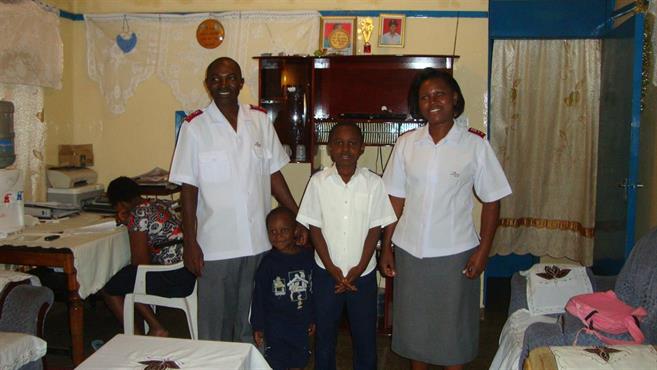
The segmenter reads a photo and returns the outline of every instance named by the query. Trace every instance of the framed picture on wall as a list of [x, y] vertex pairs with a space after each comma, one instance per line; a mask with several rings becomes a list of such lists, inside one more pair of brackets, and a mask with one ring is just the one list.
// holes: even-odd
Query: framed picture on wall
[[354, 55], [355, 49], [356, 17], [339, 17], [329, 16], [327, 17], [321, 17], [320, 28], [320, 32], [319, 49], [327, 49], [327, 54]]
[[379, 14], [379, 22], [378, 45], [380, 47], [404, 47], [405, 29], [405, 16], [401, 14]]

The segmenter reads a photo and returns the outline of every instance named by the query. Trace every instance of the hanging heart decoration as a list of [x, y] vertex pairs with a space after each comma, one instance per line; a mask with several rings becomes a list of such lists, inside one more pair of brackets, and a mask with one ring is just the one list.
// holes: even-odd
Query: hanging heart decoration
[[125, 14], [123, 18], [122, 32], [116, 36], [116, 43], [119, 48], [126, 54], [133, 50], [137, 43], [137, 37], [134, 32], [130, 32], [130, 28]]
[[127, 35], [122, 33], [116, 36], [116, 42], [118, 47], [126, 54], [133, 50], [135, 48], [137, 41], [137, 36], [133, 31], [130, 35]]

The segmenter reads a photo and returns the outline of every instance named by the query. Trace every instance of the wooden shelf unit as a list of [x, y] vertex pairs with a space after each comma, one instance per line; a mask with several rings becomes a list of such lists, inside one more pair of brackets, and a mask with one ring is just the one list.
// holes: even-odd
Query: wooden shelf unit
[[294, 139], [289, 117], [290, 103], [286, 95], [287, 86], [293, 86], [302, 90], [304, 103], [302, 144], [306, 147], [306, 162], [310, 162], [314, 170], [318, 167], [317, 146], [326, 143], [327, 132], [334, 123], [347, 120], [358, 123], [365, 133], [367, 145], [392, 145], [398, 136], [405, 131], [423, 125], [424, 121], [410, 117], [407, 105], [407, 98], [411, 82], [417, 73], [427, 67], [452, 71], [454, 63], [458, 56], [446, 55], [370, 55], [366, 56], [339, 56], [317, 57], [291, 56], [265, 56], [255, 57], [259, 62], [259, 104], [266, 109], [282, 143], [294, 149]]

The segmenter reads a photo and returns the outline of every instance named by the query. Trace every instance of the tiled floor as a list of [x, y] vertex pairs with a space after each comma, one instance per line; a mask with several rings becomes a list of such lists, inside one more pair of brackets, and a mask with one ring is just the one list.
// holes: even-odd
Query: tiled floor
[[[506, 318], [506, 309], [508, 301], [508, 279], [491, 279], [488, 288], [489, 302], [484, 313], [484, 318], [481, 322], [480, 349], [478, 358], [467, 366], [467, 370], [484, 370], [488, 368], [497, 348], [497, 341], [502, 327]], [[69, 369], [73, 367], [65, 347], [70, 344], [66, 306], [63, 302], [56, 302], [49, 314], [46, 323], [46, 337], [49, 347], [49, 352], [46, 357], [48, 369]], [[120, 325], [107, 309], [101, 299], [94, 302], [88, 299], [85, 304], [85, 351], [88, 355], [92, 353], [91, 341], [95, 339], [108, 340], [121, 331]], [[409, 368], [408, 361], [398, 356], [390, 350], [390, 336], [378, 336], [378, 355], [379, 369], [393, 370]], [[171, 336], [185, 338], [189, 337], [184, 314], [180, 311], [163, 308], [159, 313], [162, 322], [167, 323]], [[351, 369], [351, 344], [348, 330], [343, 330], [340, 334], [338, 340], [338, 369]], [[313, 369], [312, 359], [308, 369]], [[440, 369], [439, 365], [430, 369]]]

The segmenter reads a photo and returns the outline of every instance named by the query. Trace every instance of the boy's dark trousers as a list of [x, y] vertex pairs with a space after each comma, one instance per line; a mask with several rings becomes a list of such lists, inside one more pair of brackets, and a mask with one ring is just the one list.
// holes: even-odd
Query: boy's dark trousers
[[[313, 298], [315, 307], [316, 327], [316, 333], [315, 370], [336, 370], [336, 341], [342, 313], [345, 306], [350, 326], [353, 345], [353, 370], [375, 370], [377, 366], [376, 333], [376, 322], [377, 318], [376, 305], [377, 294], [376, 275], [376, 269], [365, 276], [358, 278], [353, 284], [358, 288], [357, 292], [334, 293], [336, 282], [327, 271], [316, 265], [313, 274]], [[343, 271], [344, 276], [349, 271]]]

